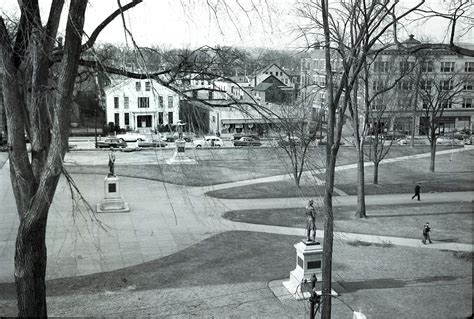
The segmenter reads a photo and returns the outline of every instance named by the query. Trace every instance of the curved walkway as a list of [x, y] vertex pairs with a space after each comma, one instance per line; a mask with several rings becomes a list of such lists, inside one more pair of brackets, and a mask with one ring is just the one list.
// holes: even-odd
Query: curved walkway
[[[304, 229], [233, 222], [221, 217], [225, 211], [240, 209], [302, 207], [306, 200], [301, 198], [261, 199], [257, 200], [235, 200], [217, 199], [204, 196], [204, 193], [217, 187], [233, 187], [243, 182], [230, 183], [207, 187], [190, 187], [134, 178], [121, 177], [122, 194], [131, 207], [131, 212], [123, 214], [99, 214], [98, 218], [104, 227], [95, 220], [94, 216], [80, 205], [76, 211], [71, 213], [72, 202], [68, 187], [62, 178], [60, 182], [49, 214], [47, 234], [48, 263], [47, 278], [53, 278], [84, 275], [94, 273], [108, 271], [138, 264], [172, 254], [218, 233], [235, 230], [274, 233], [299, 236], [304, 237]], [[18, 223], [15, 204], [9, 180], [9, 166], [8, 161], [0, 170], [0, 202], [2, 202], [2, 223], [0, 227], [0, 282], [12, 282], [14, 246]], [[409, 247], [422, 247], [458, 251], [473, 251], [473, 246], [468, 244], [444, 243], [423, 246], [420, 240], [383, 236], [377, 236], [347, 233], [334, 233], [337, 238], [347, 240], [357, 240], [374, 243], [399, 245]], [[103, 195], [103, 175], [75, 175], [75, 181], [89, 202], [93, 204], [100, 201]], [[424, 194], [423, 203], [473, 201], [474, 192]], [[379, 204], [390, 205], [405, 203], [411, 194], [398, 194], [396, 195], [377, 195], [367, 196], [367, 205]], [[356, 196], [340, 196], [334, 199], [334, 205], [354, 205]], [[257, 183], [261, 180], [251, 180], [246, 183]], [[322, 237], [323, 233], [318, 231], [317, 236]]]

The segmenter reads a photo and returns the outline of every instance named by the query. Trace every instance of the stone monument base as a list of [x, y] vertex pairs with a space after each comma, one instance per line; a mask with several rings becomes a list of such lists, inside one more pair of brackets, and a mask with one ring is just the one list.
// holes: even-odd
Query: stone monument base
[[[314, 274], [317, 278], [315, 289], [318, 294], [321, 294], [322, 264], [322, 255], [323, 249], [319, 242], [311, 241], [305, 239], [293, 246], [296, 248], [296, 268], [290, 272], [290, 277], [288, 281], [283, 282], [283, 286], [298, 300], [308, 298], [311, 294], [311, 276]], [[338, 296], [337, 292], [332, 289], [331, 294], [335, 296]]]
[[127, 202], [125, 202], [123, 198], [119, 198], [121, 199], [105, 199], [101, 201], [101, 202], [97, 204], [96, 209], [97, 213], [123, 213], [131, 211]]
[[130, 211], [129, 205], [120, 194], [120, 179], [114, 175], [110, 175], [104, 178], [104, 191], [105, 195], [102, 201], [96, 205], [96, 209], [97, 213], [122, 213]]

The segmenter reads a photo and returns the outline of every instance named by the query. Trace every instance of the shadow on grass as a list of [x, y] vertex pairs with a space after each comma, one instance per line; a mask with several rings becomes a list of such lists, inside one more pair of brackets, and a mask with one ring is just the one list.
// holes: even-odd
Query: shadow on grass
[[385, 215], [375, 214], [371, 214], [366, 217], [368, 218], [394, 218], [399, 217], [420, 216], [428, 216], [449, 215], [459, 215], [464, 214], [471, 215], [474, 213], [471, 211], [463, 211], [459, 212], [450, 212], [430, 213], [421, 213], [401, 214], [391, 215], [383, 214]]
[[[174, 254], [152, 261], [138, 265], [117, 270], [84, 276], [56, 279], [47, 281], [47, 291], [49, 296], [95, 293], [109, 291], [123, 291], [132, 286], [138, 290], [175, 288], [251, 282], [263, 282], [288, 276], [290, 270], [294, 268], [294, 244], [299, 241], [300, 237], [252, 232], [232, 231], [218, 234]], [[15, 299], [15, 289], [14, 284], [0, 284], [0, 299]]]
[[453, 281], [462, 277], [456, 276], [432, 276], [428, 277], [425, 277], [405, 280], [401, 279], [391, 278], [373, 279], [360, 281], [348, 282], [342, 281], [338, 281], [338, 284], [344, 289], [343, 293], [351, 293], [355, 292], [359, 290], [376, 289], [384, 289], [403, 288], [407, 286], [413, 286], [419, 284], [431, 283], [436, 282], [446, 282]]

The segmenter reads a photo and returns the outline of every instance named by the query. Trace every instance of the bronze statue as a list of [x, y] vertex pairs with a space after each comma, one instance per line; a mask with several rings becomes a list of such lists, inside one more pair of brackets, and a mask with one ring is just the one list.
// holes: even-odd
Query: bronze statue
[[111, 147], [111, 152], [109, 154], [109, 163], [108, 161], [109, 171], [108, 176], [115, 176], [114, 171], [115, 156], [114, 151]]
[[[310, 199], [307, 206], [306, 207], [306, 220], [307, 240], [310, 241], [315, 241], [316, 229], [315, 219], [316, 215], [316, 210], [313, 204], [315, 204], [314, 203], [312, 199]], [[313, 230], [313, 234], [312, 238], [310, 235], [312, 229]]]
[[181, 120], [178, 120], [177, 125], [176, 123], [178, 134], [178, 139], [183, 139], [183, 126], [187, 124], [186, 123], [182, 123]]

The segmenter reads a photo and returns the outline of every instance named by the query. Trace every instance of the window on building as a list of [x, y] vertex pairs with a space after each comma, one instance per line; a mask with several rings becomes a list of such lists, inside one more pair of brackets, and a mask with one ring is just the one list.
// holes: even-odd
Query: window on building
[[208, 92], [208, 99], [211, 100], [213, 99], [213, 94], [214, 92], [210, 90]]
[[424, 61], [426, 62], [422, 62], [420, 68], [421, 66], [421, 72], [433, 72], [433, 61]]
[[119, 113], [114, 113], [114, 123], [115, 125], [119, 125], [119, 121], [120, 117]]
[[463, 108], [472, 108], [473, 106], [473, 99], [471, 98], [463, 98], [462, 107]]
[[443, 80], [441, 81], [440, 82], [440, 90], [453, 90], [454, 86], [453, 81], [451, 80]]
[[141, 91], [141, 82], [140, 81], [136, 81], [136, 91]]
[[194, 91], [192, 92], [193, 98], [197, 99], [198, 97], [198, 91]]
[[168, 112], [168, 124], [173, 124], [173, 112]]
[[430, 106], [430, 101], [427, 99], [423, 99], [422, 102], [422, 108], [424, 109], [428, 109]]
[[373, 110], [382, 110], [383, 108], [383, 99], [379, 97], [375, 99], [371, 104], [372, 111]]
[[164, 103], [163, 96], [159, 95], [158, 97], [159, 103], [159, 107], [163, 108], [164, 107]]
[[114, 97], [114, 108], [117, 109], [119, 108], [119, 97], [115, 96], [117, 97]]
[[151, 89], [151, 83], [148, 81], [146, 81], [145, 84], [145, 91], [150, 91]]
[[403, 61], [401, 62], [400, 63], [400, 71], [405, 73], [407, 72], [411, 72], [414, 68], [415, 63], [410, 61]]
[[465, 72], [474, 72], [474, 62], [465, 62]]
[[272, 74], [273, 76], [273, 72], [272, 71], [269, 72], [271, 76]]
[[384, 88], [384, 82], [382, 81], [373, 81], [373, 91], [375, 92], [382, 91]]
[[129, 108], [129, 97], [125, 96], [124, 99], [124, 108], [127, 109]]
[[149, 97], [138, 97], [138, 108], [149, 108]]
[[441, 101], [441, 105], [440, 103], [441, 108], [445, 109], [447, 108], [451, 109], [449, 108], [452, 108], [452, 100], [448, 99], [450, 100], [445, 100]]
[[168, 107], [171, 108], [173, 107], [173, 96], [168, 96]]
[[164, 124], [163, 116], [163, 112], [158, 112], [158, 124], [160, 125]]
[[432, 87], [432, 81], [430, 80], [421, 80], [420, 83], [420, 88], [425, 91], [431, 91]]
[[467, 82], [463, 84], [463, 90], [468, 91], [473, 91], [473, 88], [474, 86], [472, 82]]
[[124, 123], [126, 126], [130, 125], [129, 120], [129, 113], [124, 113]]
[[388, 73], [389, 69], [388, 62], [384, 61], [378, 61], [374, 62], [374, 72], [383, 73]]
[[398, 86], [399, 90], [403, 90], [405, 91], [412, 90], [412, 83], [409, 81], [403, 80], [399, 82], [398, 81]]
[[213, 115], [212, 118], [212, 123], [215, 123], [216, 121], [216, 116]]
[[455, 62], [441, 62], [441, 67], [440, 71], [443, 72], [454, 72], [454, 70]]

